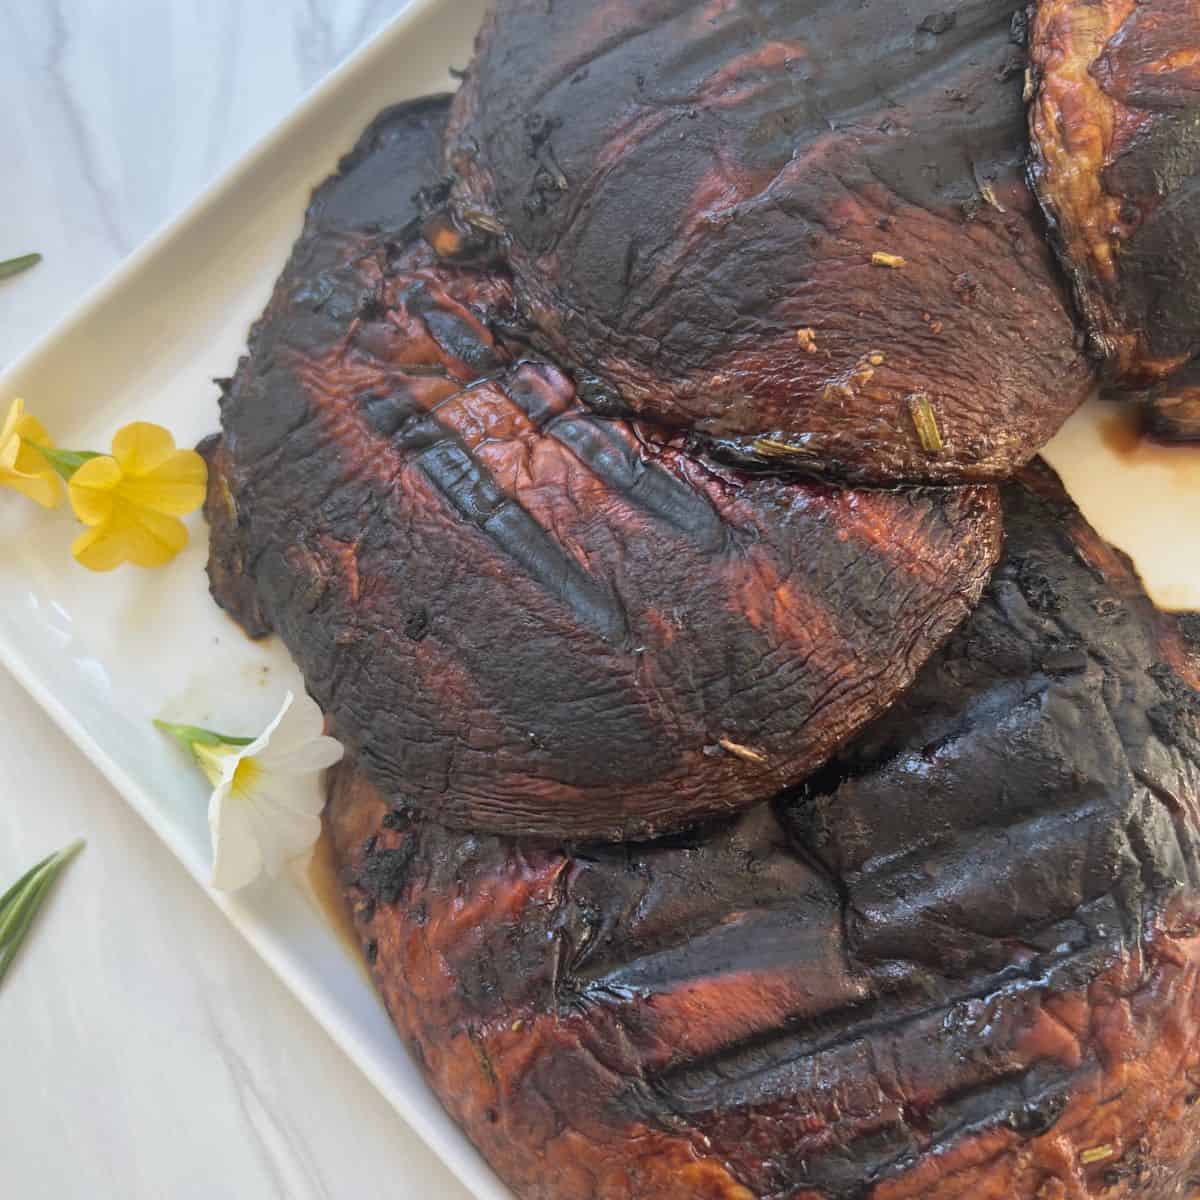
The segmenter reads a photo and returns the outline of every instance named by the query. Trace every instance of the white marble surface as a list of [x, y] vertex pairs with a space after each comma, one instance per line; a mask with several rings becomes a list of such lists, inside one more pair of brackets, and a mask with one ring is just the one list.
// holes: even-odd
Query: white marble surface
[[[0, 674], [0, 880], [5, 882], [38, 857], [81, 834], [89, 839], [0, 993], [0, 1065], [5, 1093], [0, 1131], [0, 1194], [29, 1200], [326, 1198], [466, 1200], [466, 1194], [251, 952], [150, 832], [10, 678]], [[300, 95], [404, 4], [396, 0], [0, 0], [0, 259], [37, 249], [47, 260], [33, 272], [0, 286], [0, 362], [10, 362], [151, 231], [186, 205], [219, 171], [290, 109]]]

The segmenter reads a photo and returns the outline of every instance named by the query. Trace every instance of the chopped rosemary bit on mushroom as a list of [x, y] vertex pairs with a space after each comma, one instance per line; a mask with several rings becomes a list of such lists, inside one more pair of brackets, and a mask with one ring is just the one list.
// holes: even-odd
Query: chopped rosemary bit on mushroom
[[980, 191], [981, 196], [986, 203], [995, 210], [1001, 213], [1005, 213], [1006, 209], [1001, 205], [991, 184], [987, 182], [981, 186]]
[[910, 397], [908, 403], [918, 437], [924, 450], [930, 453], [938, 453], [944, 449], [944, 443], [938, 425], [932, 403], [926, 394], [917, 394]]
[[802, 448], [774, 438], [763, 437], [755, 440], [753, 444], [753, 451], [764, 457], [786, 457], [804, 453]]
[[464, 221], [469, 225], [495, 235], [500, 235], [504, 233], [504, 225], [489, 214], [477, 208], [465, 206], [460, 209], [460, 213]]
[[723, 737], [718, 740], [718, 745], [728, 753], [745, 761], [756, 764], [765, 764], [767, 760], [766, 756], [751, 748], [733, 741], [728, 738]]

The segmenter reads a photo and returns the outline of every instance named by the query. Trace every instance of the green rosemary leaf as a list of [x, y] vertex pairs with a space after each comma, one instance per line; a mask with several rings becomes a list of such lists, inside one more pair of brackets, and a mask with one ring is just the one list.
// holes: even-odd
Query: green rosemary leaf
[[75, 473], [86, 461], [102, 456], [98, 453], [87, 451], [71, 451], [41, 446], [36, 446], [40, 453], [45, 457], [64, 480], [69, 481]]
[[0, 982], [2, 980], [25, 938], [45, 894], [45, 877], [40, 871], [14, 901], [0, 925]]
[[47, 896], [65, 867], [84, 845], [83, 840], [77, 840], [57, 853], [42, 860], [28, 871], [0, 897], [0, 982], [2, 982], [12, 962], [16, 956]]
[[48, 855], [46, 858], [37, 863], [10, 887], [0, 899], [0, 921], [8, 911], [10, 903], [18, 892], [27, 885], [32, 878], [49, 862], [53, 855]]
[[35, 266], [42, 261], [42, 256], [39, 252], [25, 255], [6, 260], [0, 262], [0, 279], [5, 279], [21, 273]]

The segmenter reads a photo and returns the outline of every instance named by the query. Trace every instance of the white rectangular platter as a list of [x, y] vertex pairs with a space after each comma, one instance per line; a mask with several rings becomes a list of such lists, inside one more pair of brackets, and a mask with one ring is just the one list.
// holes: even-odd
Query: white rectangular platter
[[[66, 321], [0, 377], [0, 405], [21, 395], [65, 446], [104, 448], [115, 428], [135, 418], [161, 421], [187, 446], [217, 427], [215, 376], [228, 375], [298, 231], [311, 188], [329, 173], [372, 116], [387, 103], [451, 87], [448, 67], [465, 65], [486, 0], [414, 0], [389, 27], [316, 90], [291, 117], [183, 215], [138, 251]], [[294, 668], [278, 643], [252, 644], [211, 604], [204, 575], [207, 536], [200, 518], [192, 518], [192, 545], [169, 570], [92, 576], [70, 559], [71, 521], [63, 514], [33, 512], [30, 505], [0, 505], [0, 658], [148, 822], [201, 884], [208, 878], [209, 858], [205, 785], [150, 723], [159, 715], [238, 730], [266, 721], [286, 688], [300, 686]], [[362, 971], [356, 968], [299, 873], [277, 885], [212, 898], [403, 1116], [481, 1200], [500, 1200], [509, 1194], [441, 1110], [402, 1047]], [[1200, 452], [1114, 448], [1110, 413], [1093, 404], [1075, 417], [1048, 454], [1104, 535], [1133, 555], [1158, 601], [1171, 608], [1200, 608]]]

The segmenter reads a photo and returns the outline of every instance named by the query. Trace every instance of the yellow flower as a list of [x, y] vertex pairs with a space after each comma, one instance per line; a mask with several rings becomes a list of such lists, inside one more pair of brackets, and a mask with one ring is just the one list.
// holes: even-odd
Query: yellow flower
[[139, 422], [123, 427], [113, 438], [111, 455], [94, 457], [83, 463], [69, 480], [68, 495], [77, 518], [90, 528], [78, 537], [71, 548], [74, 556], [83, 566], [95, 571], [109, 571], [126, 561], [145, 567], [165, 565], [188, 543], [188, 530], [178, 518], [196, 510], [204, 501], [207, 476], [205, 461], [193, 450], [177, 450], [170, 432], [154, 424]]
[[44, 427], [34, 418], [25, 414], [22, 399], [13, 400], [0, 433], [0, 485], [17, 490], [47, 508], [56, 507], [61, 501], [61, 486], [54, 469], [36, 447], [53, 445]]

